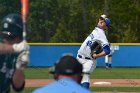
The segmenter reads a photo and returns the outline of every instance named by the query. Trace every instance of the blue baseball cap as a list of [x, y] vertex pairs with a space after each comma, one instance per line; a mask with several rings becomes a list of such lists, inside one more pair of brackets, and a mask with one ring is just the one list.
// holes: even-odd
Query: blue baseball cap
[[104, 20], [106, 24], [106, 26], [108, 26], [109, 27], [111, 23], [110, 19], [108, 18], [104, 18]]
[[109, 27], [111, 23], [110, 19], [106, 17], [106, 15], [103, 16], [101, 15], [100, 19], [105, 21], [107, 27], [108, 26]]

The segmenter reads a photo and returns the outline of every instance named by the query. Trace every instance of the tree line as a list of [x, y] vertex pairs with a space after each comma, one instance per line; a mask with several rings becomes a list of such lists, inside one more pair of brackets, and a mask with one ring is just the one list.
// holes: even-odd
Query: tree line
[[[66, 43], [64, 42], [73, 43], [81, 43], [92, 31], [96, 25], [99, 18], [101, 14], [107, 14], [111, 21], [111, 26], [109, 31], [108, 32], [108, 38], [111, 43], [139, 43], [140, 41], [140, 21], [139, 23], [140, 17], [140, 0], [29, 0], [29, 13], [27, 18], [28, 22], [28, 37], [27, 37], [29, 42], [49, 42]], [[21, 11], [21, 5], [20, 0], [0, 0], [0, 21], [1, 21], [3, 17], [9, 13], [20, 13]]]

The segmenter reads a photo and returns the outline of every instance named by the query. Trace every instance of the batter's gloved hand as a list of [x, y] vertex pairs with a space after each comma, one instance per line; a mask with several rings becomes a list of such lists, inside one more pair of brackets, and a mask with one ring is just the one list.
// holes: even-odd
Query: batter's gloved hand
[[20, 69], [23, 70], [29, 63], [29, 51], [24, 51], [20, 53], [17, 59], [16, 64], [16, 69]]
[[23, 40], [22, 42], [15, 44], [13, 44], [13, 46], [14, 52], [19, 53], [23, 51], [25, 51], [29, 50], [29, 46], [26, 41], [27, 40]]

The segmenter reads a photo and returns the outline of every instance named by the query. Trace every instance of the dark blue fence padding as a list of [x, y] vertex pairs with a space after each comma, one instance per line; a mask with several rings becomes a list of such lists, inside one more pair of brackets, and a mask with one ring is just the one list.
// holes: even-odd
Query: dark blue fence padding
[[[68, 54], [72, 55], [76, 57], [78, 49], [79, 49], [80, 45], [31, 45], [30, 50], [30, 62], [29, 66], [53, 66], [60, 58], [61, 57], [64, 55]], [[118, 49], [115, 52], [112, 59], [113, 63], [112, 61], [112, 66], [127, 67], [139, 67], [140, 65], [140, 45], [135, 45], [137, 46], [131, 45], [120, 45], [119, 47], [118, 45]], [[100, 58], [98, 58], [97, 61], [97, 66], [105, 66], [104, 57]]]

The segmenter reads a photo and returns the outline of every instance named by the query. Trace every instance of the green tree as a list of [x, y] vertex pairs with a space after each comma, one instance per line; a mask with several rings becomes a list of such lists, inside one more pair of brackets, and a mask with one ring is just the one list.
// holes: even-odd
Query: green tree
[[[140, 42], [140, 36], [139, 38], [140, 32], [140, 21], [139, 23], [140, 17], [140, 0], [38, 0], [28, 0], [30, 1], [29, 8], [29, 13], [27, 23], [28, 21], [28, 28], [29, 28], [27, 37], [29, 42], [72, 42], [83, 42], [83, 41], [92, 31], [96, 25], [98, 20], [99, 16], [104, 13], [108, 15], [108, 16], [111, 20], [111, 26], [109, 31], [108, 32], [108, 37], [110, 42], [115, 43], [121, 43], [119, 42], [125, 43], [129, 42], [130, 43], [136, 42]], [[20, 0], [0, 0], [0, 21], [1, 21], [3, 17], [9, 13], [20, 13], [21, 11], [21, 5]]]
[[[139, 14], [138, 11], [139, 2], [138, 1], [140, 0], [122, 0], [120, 3], [120, 0], [112, 0], [110, 11], [111, 11], [110, 13], [111, 17], [110, 15], [112, 22], [112, 28], [110, 32], [110, 36], [109, 36], [111, 41], [114, 42], [121, 42], [125, 43], [126, 42], [127, 44], [128, 37], [129, 36], [131, 36], [132, 34], [132, 33], [135, 33], [132, 35], [137, 36], [135, 37], [138, 38], [138, 35], [140, 34], [137, 33], [139, 28], [138, 27], [138, 22], [135, 21], [138, 19], [137, 16]], [[135, 39], [131, 41], [131, 43], [135, 40], [135, 42], [139, 42], [137, 41], [138, 39]], [[131, 33], [128, 33], [128, 32], [132, 31]], [[131, 37], [128, 38], [131, 39]], [[129, 43], [130, 41], [130, 40], [128, 41]], [[137, 1], [137, 5], [136, 3]]]
[[57, 1], [55, 0], [32, 0], [34, 1], [30, 1], [30, 12], [28, 18], [28, 23], [29, 27], [31, 30], [31, 32], [28, 39], [29, 39], [30, 42], [46, 42], [50, 41], [50, 38], [55, 32], [59, 17], [58, 15], [57, 17]]

